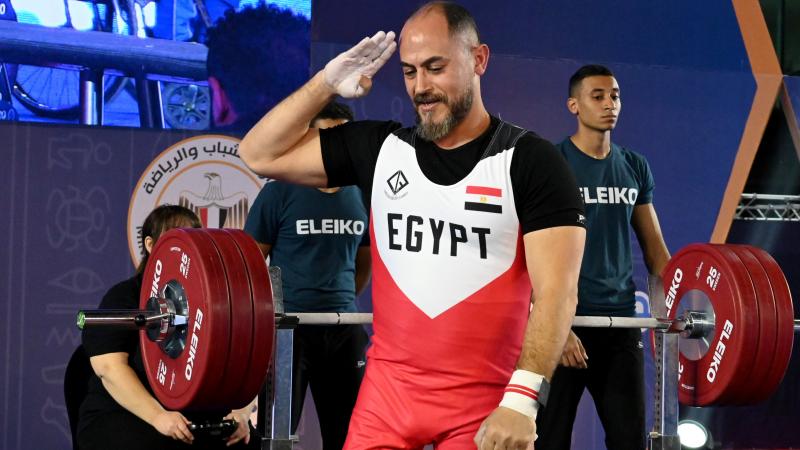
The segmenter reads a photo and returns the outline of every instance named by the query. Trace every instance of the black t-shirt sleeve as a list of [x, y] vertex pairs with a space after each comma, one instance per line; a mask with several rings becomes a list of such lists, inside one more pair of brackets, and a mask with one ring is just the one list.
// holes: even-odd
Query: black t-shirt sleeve
[[517, 141], [511, 167], [511, 178], [516, 206], [523, 234], [542, 229], [559, 226], [576, 226], [585, 227], [584, 208], [574, 175], [563, 156], [551, 143], [529, 132]]
[[367, 196], [371, 190], [371, 185], [375, 166], [380, 149], [387, 136], [402, 126], [398, 122], [375, 121], [353, 121], [332, 128], [320, 130], [320, 140], [323, 162], [328, 179], [328, 187], [337, 187], [349, 185], [358, 185]]
[[[139, 344], [139, 330], [122, 330], [107, 328], [85, 328], [82, 333], [82, 342], [88, 356], [91, 357], [109, 353], [124, 352], [130, 355], [134, 354]], [[138, 309], [140, 284], [135, 277], [113, 286], [102, 299], [99, 309]]]

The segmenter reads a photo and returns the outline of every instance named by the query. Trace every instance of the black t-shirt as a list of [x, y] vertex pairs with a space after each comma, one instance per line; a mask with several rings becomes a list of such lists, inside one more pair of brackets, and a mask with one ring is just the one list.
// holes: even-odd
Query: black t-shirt
[[[118, 352], [129, 353], [128, 362], [148, 392], [153, 393], [148, 381], [143, 363], [139, 342], [140, 331], [134, 330], [122, 330], [110, 328], [94, 328], [88, 327], [82, 331], [82, 343], [88, 357]], [[126, 410], [117, 403], [104, 387], [99, 377], [93, 374], [89, 380], [87, 396], [81, 406], [79, 416], [79, 430], [83, 429], [96, 417], [105, 413]], [[142, 282], [142, 276], [138, 275], [113, 286], [105, 295], [100, 304], [99, 309], [139, 309], [139, 298]], [[218, 420], [229, 411], [185, 414], [191, 420]]]
[[[527, 132], [517, 142], [511, 164], [510, 173], [515, 203], [523, 234], [545, 228], [567, 225], [584, 226], [582, 222], [576, 221], [576, 217], [583, 217], [583, 205], [574, 176], [563, 156], [552, 144], [531, 132]], [[391, 134], [401, 129], [402, 125], [396, 122], [364, 121], [353, 121], [332, 128], [319, 130], [324, 167], [328, 176], [328, 186], [358, 185], [362, 190], [367, 206], [371, 195], [374, 170], [383, 141]], [[442, 149], [432, 142], [421, 139], [415, 139], [416, 157], [421, 170], [430, 181], [442, 185], [452, 185], [467, 176], [480, 160], [487, 148], [500, 122], [499, 118], [491, 117], [491, 123], [487, 130], [474, 140], [454, 149]]]
[[[109, 328], [96, 328], [86, 327], [82, 333], [82, 342], [88, 357], [118, 352], [129, 353], [128, 362], [135, 372], [142, 383], [148, 390], [152, 394], [146, 375], [139, 345], [139, 331], [133, 330], [121, 330]], [[125, 409], [115, 401], [107, 391], [97, 375], [92, 375], [89, 382], [87, 396], [81, 407], [80, 414], [80, 423], [83, 428], [93, 417], [108, 412]], [[141, 288], [142, 276], [138, 275], [113, 286], [105, 295], [100, 304], [99, 309], [139, 309], [139, 293]]]

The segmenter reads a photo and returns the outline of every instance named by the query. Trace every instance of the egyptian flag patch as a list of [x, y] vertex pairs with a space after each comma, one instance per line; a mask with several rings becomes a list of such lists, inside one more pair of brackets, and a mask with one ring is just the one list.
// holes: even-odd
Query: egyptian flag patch
[[479, 186], [466, 186], [467, 199], [464, 204], [465, 210], [474, 211], [494, 213], [502, 213], [502, 207], [501, 203], [502, 195], [502, 190], [498, 188]]

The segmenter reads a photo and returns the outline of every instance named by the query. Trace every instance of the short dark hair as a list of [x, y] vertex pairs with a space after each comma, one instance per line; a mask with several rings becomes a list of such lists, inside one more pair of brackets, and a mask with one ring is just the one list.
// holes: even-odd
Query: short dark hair
[[196, 214], [191, 210], [182, 206], [170, 204], [164, 204], [153, 209], [144, 220], [142, 227], [140, 239], [140, 243], [142, 251], [142, 259], [137, 268], [137, 274], [143, 272], [149, 258], [149, 254], [146, 250], [144, 243], [146, 237], [151, 237], [155, 243], [163, 233], [173, 228], [181, 227], [201, 228], [202, 224]]
[[328, 119], [337, 120], [342, 119], [348, 121], [354, 121], [354, 116], [352, 110], [348, 105], [339, 102], [331, 101], [312, 119], [310, 124], [313, 125], [315, 121]]
[[463, 34], [474, 33], [478, 43], [481, 43], [479, 30], [472, 14], [464, 7], [456, 3], [449, 1], [432, 1], [423, 5], [414, 12], [409, 18], [410, 19], [436, 9], [440, 10], [446, 19], [448, 26], [448, 30], [451, 37]]
[[276, 6], [261, 4], [255, 7], [246, 7], [239, 11], [231, 9], [209, 29], [206, 44], [208, 48], [207, 65], [208, 75], [218, 79], [239, 116], [261, 116], [308, 80], [310, 65], [310, 21], [304, 16]]
[[570, 77], [569, 82], [568, 97], [575, 97], [575, 93], [583, 79], [593, 76], [614, 76], [610, 69], [601, 65], [592, 64], [588, 65], [585, 65], [581, 67]]

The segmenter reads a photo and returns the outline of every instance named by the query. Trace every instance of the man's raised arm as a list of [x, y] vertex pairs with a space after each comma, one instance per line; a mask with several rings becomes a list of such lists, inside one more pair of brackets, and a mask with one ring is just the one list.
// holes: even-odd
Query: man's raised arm
[[322, 160], [318, 129], [309, 129], [308, 124], [336, 94], [348, 99], [366, 95], [371, 87], [371, 77], [385, 64], [396, 48], [393, 32], [385, 33], [381, 31], [370, 37], [365, 38], [352, 48], [333, 59], [307, 83], [268, 112], [247, 134], [240, 144], [239, 153], [242, 159], [254, 172], [267, 177], [295, 183], [321, 187], [327, 186], [327, 179]]

